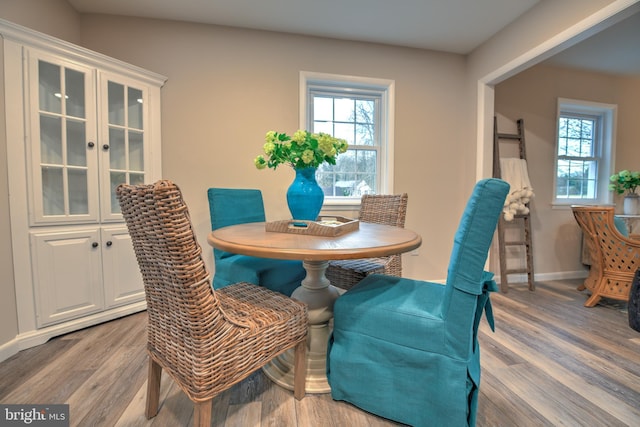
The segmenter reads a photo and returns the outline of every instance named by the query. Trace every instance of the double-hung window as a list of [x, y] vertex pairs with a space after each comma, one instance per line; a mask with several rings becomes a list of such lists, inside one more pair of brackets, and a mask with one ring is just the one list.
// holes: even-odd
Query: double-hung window
[[315, 133], [326, 133], [346, 140], [349, 145], [348, 151], [338, 156], [336, 165], [322, 164], [318, 169], [316, 177], [325, 194], [325, 204], [333, 205], [358, 203], [363, 194], [383, 194], [392, 192], [393, 136], [393, 81], [387, 80], [325, 74], [301, 72], [301, 115], [301, 127]]
[[615, 106], [611, 105], [564, 99], [559, 99], [558, 106], [557, 136], [554, 190], [554, 204], [591, 204], [608, 203], [612, 200], [608, 190], [609, 178], [613, 165]]

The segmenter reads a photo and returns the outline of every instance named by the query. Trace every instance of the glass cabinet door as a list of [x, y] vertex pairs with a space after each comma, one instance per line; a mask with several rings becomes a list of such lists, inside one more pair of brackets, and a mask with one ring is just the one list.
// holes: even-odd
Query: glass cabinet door
[[33, 162], [32, 192], [34, 208], [32, 212], [34, 222], [41, 223], [45, 222], [94, 221], [98, 219], [98, 204], [96, 192], [98, 188], [97, 161], [95, 144], [96, 136], [94, 100], [94, 75], [91, 69], [49, 58], [34, 53], [30, 60], [30, 69], [33, 80], [30, 85], [32, 108], [32, 138], [30, 146]]
[[131, 184], [140, 184], [145, 182], [145, 161], [147, 156], [146, 111], [147, 94], [145, 89], [137, 82], [119, 78], [115, 79], [105, 73], [102, 77], [102, 83], [103, 97], [106, 101], [106, 107], [102, 116], [104, 126], [102, 153], [102, 188], [103, 192], [102, 219], [121, 219], [120, 208], [116, 195], [116, 187], [122, 183]]

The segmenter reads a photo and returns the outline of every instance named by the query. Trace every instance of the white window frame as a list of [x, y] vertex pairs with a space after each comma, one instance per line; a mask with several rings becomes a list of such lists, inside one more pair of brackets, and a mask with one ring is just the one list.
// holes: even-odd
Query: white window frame
[[[377, 194], [393, 194], [394, 117], [395, 95], [395, 84], [393, 80], [302, 71], [300, 71], [300, 109], [299, 113], [300, 129], [310, 129], [314, 119], [310, 116], [311, 109], [310, 104], [313, 100], [309, 93], [312, 88], [325, 88], [335, 92], [343, 92], [347, 95], [353, 89], [370, 91], [380, 94], [381, 98], [379, 132], [380, 130], [380, 143], [378, 159]], [[324, 204], [333, 207], [360, 205], [360, 197], [325, 197]]]
[[[555, 137], [556, 141], [554, 154], [553, 185], [552, 193], [553, 197], [552, 206], [565, 207], [577, 204], [586, 205], [611, 204], [613, 200], [613, 194], [608, 190], [610, 176], [615, 167], [615, 149], [616, 133], [617, 105], [564, 98], [558, 98], [557, 105], [556, 128]], [[594, 116], [598, 117], [600, 128], [595, 139], [595, 159], [597, 163], [597, 181], [596, 198], [560, 198], [556, 196], [558, 168], [559, 123], [561, 115], [570, 115], [572, 114]]]

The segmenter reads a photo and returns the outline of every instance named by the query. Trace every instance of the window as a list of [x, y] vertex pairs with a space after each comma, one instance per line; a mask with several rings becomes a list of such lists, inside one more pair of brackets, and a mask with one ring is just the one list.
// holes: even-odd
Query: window
[[559, 99], [558, 106], [557, 137], [554, 188], [554, 204], [595, 204], [611, 202], [611, 195], [608, 189], [609, 177], [613, 168], [614, 136], [614, 129], [616, 106], [612, 105], [564, 99]]
[[301, 123], [300, 127], [315, 132], [323, 132], [346, 140], [349, 145], [348, 151], [338, 157], [336, 165], [323, 164], [318, 169], [316, 177], [325, 194], [325, 203], [334, 205], [358, 203], [363, 194], [382, 194], [392, 192], [393, 136], [393, 105], [394, 85], [393, 81], [387, 80], [301, 72]]

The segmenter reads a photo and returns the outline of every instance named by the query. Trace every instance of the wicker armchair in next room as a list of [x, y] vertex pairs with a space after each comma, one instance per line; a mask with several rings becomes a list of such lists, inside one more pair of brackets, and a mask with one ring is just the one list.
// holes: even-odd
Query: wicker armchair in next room
[[627, 301], [635, 273], [640, 266], [640, 240], [623, 235], [615, 223], [613, 206], [571, 206], [575, 218], [587, 238], [586, 242], [589, 247], [591, 260], [591, 269], [589, 275], [585, 281], [584, 287], [591, 291], [591, 295], [584, 304], [588, 308], [596, 305], [602, 297]]

